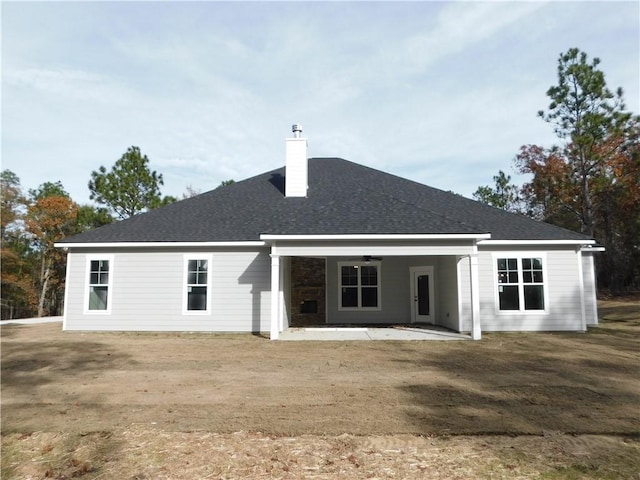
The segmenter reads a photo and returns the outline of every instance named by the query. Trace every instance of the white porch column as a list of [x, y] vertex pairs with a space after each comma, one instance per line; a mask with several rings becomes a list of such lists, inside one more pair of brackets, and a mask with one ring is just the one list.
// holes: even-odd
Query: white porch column
[[578, 248], [577, 253], [578, 272], [579, 278], [580, 299], [581, 305], [581, 327], [582, 331], [586, 332], [587, 330], [586, 316], [585, 291], [583, 265], [582, 252], [580, 248]]
[[478, 267], [478, 253], [469, 255], [470, 263], [471, 294], [472, 308], [472, 330], [471, 335], [473, 340], [481, 340], [480, 310], [479, 288]]
[[280, 325], [280, 255], [271, 254], [271, 304], [270, 327], [270, 339], [275, 340], [279, 339]]

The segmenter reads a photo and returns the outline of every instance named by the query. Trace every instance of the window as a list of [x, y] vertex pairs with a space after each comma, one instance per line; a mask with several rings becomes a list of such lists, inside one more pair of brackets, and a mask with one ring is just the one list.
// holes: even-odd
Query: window
[[339, 284], [340, 288], [339, 299], [339, 309], [380, 309], [380, 264], [373, 262], [361, 262], [359, 263], [339, 263]]
[[110, 257], [89, 257], [87, 260], [87, 288], [85, 298], [85, 312], [90, 313], [110, 313], [111, 307], [111, 296], [112, 290], [111, 286], [113, 259]]
[[498, 307], [502, 311], [545, 311], [545, 288], [543, 272], [543, 258], [526, 256], [520, 257], [515, 256], [510, 258], [497, 258]]
[[189, 257], [185, 259], [186, 271], [186, 275], [185, 282], [186, 286], [185, 301], [185, 311], [193, 313], [208, 313], [210, 306], [210, 276], [209, 272], [211, 263], [209, 256], [201, 257]]

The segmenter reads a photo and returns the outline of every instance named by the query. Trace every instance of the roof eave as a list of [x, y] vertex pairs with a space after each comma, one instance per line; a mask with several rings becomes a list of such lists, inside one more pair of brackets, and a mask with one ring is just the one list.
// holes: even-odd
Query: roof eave
[[334, 240], [338, 241], [349, 240], [467, 240], [482, 241], [490, 238], [492, 234], [486, 233], [480, 234], [328, 234], [306, 235], [292, 235], [286, 234], [282, 235], [274, 234], [261, 234], [260, 239], [266, 242], [279, 241], [330, 241]]
[[199, 248], [206, 247], [262, 247], [266, 246], [266, 242], [262, 241], [224, 241], [222, 242], [84, 242], [80, 243], [68, 242], [69, 243], [61, 242], [53, 244], [57, 248], [62, 248], [66, 249], [71, 248], [156, 248], [160, 247], [164, 248], [171, 247], [175, 247], [179, 248], [186, 247], [190, 248], [195, 247]]
[[533, 246], [540, 245], [540, 246], [547, 245], [577, 245], [586, 246], [595, 245], [595, 240], [583, 239], [555, 239], [533, 240], [482, 240], [478, 242], [478, 246], [525, 246], [529, 245]]

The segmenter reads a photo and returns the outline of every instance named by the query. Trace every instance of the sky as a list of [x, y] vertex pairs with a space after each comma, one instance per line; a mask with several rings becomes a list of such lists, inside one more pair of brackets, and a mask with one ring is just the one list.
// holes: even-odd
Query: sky
[[1, 166], [17, 174], [25, 191], [47, 182], [60, 181], [77, 203], [90, 203], [88, 181], [100, 165], [110, 169], [130, 146], [138, 146], [149, 159], [151, 168], [164, 176], [163, 194], [181, 198], [189, 189], [205, 193], [229, 178], [237, 181], [284, 166], [285, 137], [291, 137], [291, 124], [302, 123], [310, 157], [339, 157], [469, 197], [480, 185], [491, 185], [499, 169], [521, 182], [511, 163], [523, 144], [550, 146], [559, 143], [551, 126], [536, 116], [550, 104], [545, 92], [557, 82], [558, 56], [573, 46], [600, 60], [609, 89], [623, 88], [628, 110], [640, 114], [640, 3], [636, 1], [348, 2], [160, 2], [1, 2], [2, 125]]

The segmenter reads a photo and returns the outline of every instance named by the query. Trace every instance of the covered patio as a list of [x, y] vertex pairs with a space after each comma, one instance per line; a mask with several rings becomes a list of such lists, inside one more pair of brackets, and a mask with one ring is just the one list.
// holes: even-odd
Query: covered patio
[[[340, 235], [336, 236], [262, 235], [261, 239], [271, 246], [271, 339], [292, 340], [296, 339], [367, 340], [480, 339], [481, 333], [479, 314], [477, 241], [487, 238], [488, 234], [452, 234], [448, 235]], [[293, 308], [301, 308], [298, 301], [292, 303], [291, 260], [296, 257], [326, 259], [324, 286], [315, 284], [312, 288], [322, 295], [301, 304], [304, 310], [311, 304], [313, 313], [317, 313], [317, 324], [302, 324], [292, 320]], [[426, 292], [424, 296], [426, 311], [422, 312], [422, 289]], [[420, 323], [427, 323], [431, 329], [421, 328]], [[421, 280], [426, 280], [427, 287], [423, 289]], [[386, 301], [380, 292], [384, 287]], [[324, 303], [327, 310], [320, 308]]]

